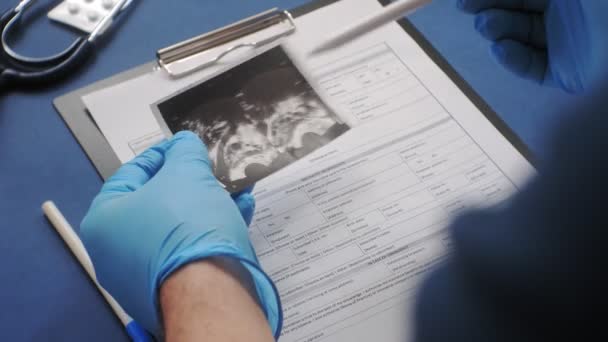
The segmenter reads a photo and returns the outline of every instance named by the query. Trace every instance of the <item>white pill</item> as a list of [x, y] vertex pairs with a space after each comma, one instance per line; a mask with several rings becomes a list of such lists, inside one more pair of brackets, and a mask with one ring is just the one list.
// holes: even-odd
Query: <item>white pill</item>
[[98, 20], [99, 18], [99, 13], [97, 11], [91, 10], [87, 12], [87, 16], [89, 20], [89, 21], [94, 22]]
[[102, 3], [103, 7], [108, 10], [112, 9], [115, 3], [115, 1], [113, 0], [103, 0]]
[[68, 10], [70, 14], [76, 14], [80, 11], [80, 7], [77, 3], [71, 2], [70, 1], [67, 5]]

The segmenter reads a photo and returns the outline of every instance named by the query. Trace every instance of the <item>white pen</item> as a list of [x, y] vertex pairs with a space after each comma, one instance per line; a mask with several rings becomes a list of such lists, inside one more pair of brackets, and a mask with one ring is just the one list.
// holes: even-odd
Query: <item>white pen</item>
[[151, 340], [149, 336], [122, 308], [119, 304], [105, 289], [101, 287], [97, 280], [92, 262], [82, 242], [71, 226], [52, 201], [48, 201], [42, 204], [43, 212], [87, 273], [111, 307], [126, 329], [133, 342], [150, 342]]
[[431, 2], [433, 0], [399, 0], [387, 5], [377, 12], [370, 15], [338, 31], [331, 34], [318, 45], [312, 49], [309, 55], [313, 55], [325, 51], [336, 48], [360, 36], [386, 24], [399, 19], [409, 14]]

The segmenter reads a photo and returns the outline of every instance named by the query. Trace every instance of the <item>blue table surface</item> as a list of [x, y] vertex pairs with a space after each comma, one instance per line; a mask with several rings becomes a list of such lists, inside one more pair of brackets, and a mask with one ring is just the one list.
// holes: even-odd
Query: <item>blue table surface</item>
[[[307, 2], [303, 0], [263, 0], [253, 1], [231, 0], [182, 0], [178, 1], [136, 0], [133, 10], [101, 45], [94, 59], [66, 81], [45, 89], [30, 92], [17, 90], [0, 97], [0, 243], [0, 304], [0, 341], [129, 341], [120, 324], [79, 265], [43, 216], [40, 206], [46, 199], [54, 200], [71, 223], [77, 227], [102, 183], [94, 168], [52, 105], [54, 98], [152, 59], [157, 49], [274, 6], [290, 8]], [[501, 69], [492, 61], [488, 53], [488, 44], [474, 32], [472, 17], [458, 12], [454, 6], [455, 0], [437, 1], [412, 16], [412, 21], [456, 69], [541, 159], [547, 154], [547, 137], [564, 116], [557, 110], [572, 99], [557, 90], [543, 88], [517, 79]], [[20, 51], [35, 55], [44, 55], [56, 51], [73, 37], [72, 32], [48, 23], [45, 14], [56, 1], [47, 1], [35, 6], [25, 22], [27, 31], [15, 38], [14, 46]], [[1, 11], [17, 0], [2, 0]]]

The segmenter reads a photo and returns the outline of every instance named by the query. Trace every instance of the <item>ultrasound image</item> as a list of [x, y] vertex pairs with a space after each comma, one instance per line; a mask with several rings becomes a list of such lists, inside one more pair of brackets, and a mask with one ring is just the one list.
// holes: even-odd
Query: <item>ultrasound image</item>
[[156, 108], [168, 130], [172, 133], [187, 129], [198, 134], [207, 146], [216, 177], [230, 192], [237, 192], [314, 151], [347, 131], [349, 127], [338, 119], [331, 110], [327, 107], [280, 47], [276, 47], [226, 72], [159, 103]]

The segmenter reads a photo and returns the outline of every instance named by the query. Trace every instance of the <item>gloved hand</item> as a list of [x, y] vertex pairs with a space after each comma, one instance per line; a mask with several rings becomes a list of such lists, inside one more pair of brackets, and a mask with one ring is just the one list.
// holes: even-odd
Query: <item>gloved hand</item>
[[606, 38], [608, 31], [608, 1], [600, 0], [458, 0], [458, 6], [464, 11], [477, 14], [475, 21], [475, 27], [484, 37], [494, 42], [491, 51], [496, 60], [507, 69], [524, 78], [532, 80], [541, 84], [558, 86], [569, 92], [577, 93], [586, 90], [607, 68], [608, 46]]
[[97, 276], [102, 286], [111, 293], [131, 316], [157, 337], [163, 333], [159, 319], [159, 289], [164, 280], [180, 267], [194, 261], [215, 256], [221, 256], [238, 259], [251, 275], [263, 310], [274, 334], [278, 339], [282, 323], [282, 313], [278, 293], [273, 283], [260, 267], [249, 239], [246, 220], [251, 220], [254, 204], [252, 195], [247, 192], [233, 199], [219, 184], [213, 175], [205, 146], [195, 134], [188, 132], [180, 132], [171, 139], [153, 147], [123, 166], [108, 180], [94, 200], [88, 213], [81, 224], [81, 236], [94, 264]]

